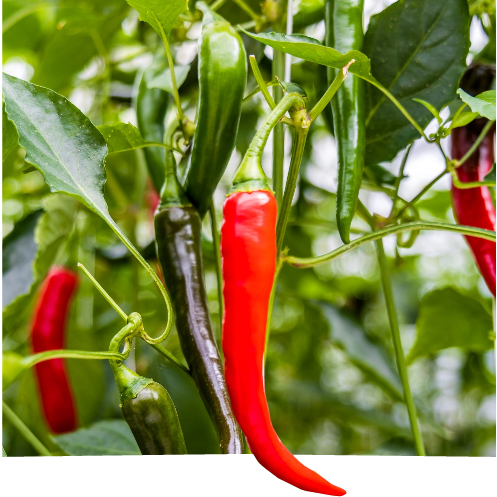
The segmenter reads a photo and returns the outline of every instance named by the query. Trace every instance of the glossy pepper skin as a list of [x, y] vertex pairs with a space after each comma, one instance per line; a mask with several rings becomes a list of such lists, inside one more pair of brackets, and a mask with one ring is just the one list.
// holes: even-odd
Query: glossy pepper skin
[[223, 373], [223, 367], [213, 332], [208, 307], [208, 302], [203, 277], [201, 250], [201, 221], [198, 213], [193, 206], [164, 208], [156, 214], [155, 223], [157, 251], [167, 287], [171, 292], [176, 319], [176, 323], [182, 349], [202, 398], [216, 429], [222, 453], [243, 454], [243, 444], [240, 431], [231, 409], [229, 396]]
[[[165, 127], [164, 121], [170, 100], [169, 94], [161, 89], [147, 87], [147, 78], [148, 74], [146, 70], [142, 76], [139, 85], [135, 104], [138, 128], [142, 136], [146, 141], [163, 143]], [[164, 172], [165, 168], [164, 149], [159, 147], [146, 147], [143, 149], [149, 174], [156, 192], [160, 192], [165, 179]]]
[[[354, 214], [363, 174], [365, 150], [365, 94], [364, 81], [356, 76], [345, 79], [331, 103], [333, 114], [334, 131], [337, 143], [338, 155], [338, 176], [336, 213], [338, 230], [343, 243], [349, 243], [350, 227]], [[351, 50], [362, 50], [364, 34], [363, 29], [363, 6], [364, 0], [325, 0], [325, 7], [326, 45], [334, 48], [343, 54]], [[336, 75], [336, 69], [328, 68], [328, 85]]]
[[[468, 189], [460, 189], [452, 185], [452, 201], [455, 218], [459, 224], [496, 231], [496, 213], [490, 193], [487, 187], [480, 187]], [[495, 127], [487, 134], [477, 149], [456, 171], [460, 182], [469, 182], [482, 181], [484, 177], [490, 170], [494, 161], [494, 149]], [[465, 237], [474, 256], [477, 265], [490, 291], [496, 297], [496, 243], [491, 241], [472, 237]], [[463, 127], [454, 129], [451, 134], [452, 140], [451, 150], [453, 159], [461, 159], [476, 140], [487, 120], [477, 120]]]
[[277, 203], [271, 191], [237, 191], [228, 197], [224, 205], [221, 244], [225, 307], [222, 338], [225, 361], [225, 375], [234, 413], [245, 435], [250, 449], [260, 464], [279, 478], [303, 490], [330, 495], [344, 495], [346, 491], [333, 485], [298, 461], [283, 445], [272, 426], [264, 388], [263, 363], [268, 307], [276, 266], [276, 231]]
[[217, 14], [213, 12], [201, 1], [195, 5], [204, 12], [201, 38], [199, 42], [198, 64], [199, 96], [198, 113], [189, 168], [185, 185], [187, 195], [203, 219], [209, 208], [213, 193], [227, 166], [235, 145], [247, 76], [246, 53], [241, 39], [230, 24]]
[[128, 424], [143, 455], [187, 454], [182, 430], [174, 403], [165, 388], [151, 379], [140, 376], [123, 365], [121, 361], [110, 361], [117, 385], [120, 392], [121, 408], [124, 418]]
[[[53, 267], [49, 272], [43, 284], [36, 306], [35, 313], [30, 332], [30, 336], [33, 354], [56, 349], [63, 349], [65, 345], [67, 320], [69, 309], [77, 284], [77, 278], [76, 274], [62, 267]], [[35, 374], [39, 389], [43, 411], [48, 425], [51, 431], [58, 434], [73, 431], [77, 426], [77, 417], [74, 396], [63, 359], [51, 359], [35, 365]]]

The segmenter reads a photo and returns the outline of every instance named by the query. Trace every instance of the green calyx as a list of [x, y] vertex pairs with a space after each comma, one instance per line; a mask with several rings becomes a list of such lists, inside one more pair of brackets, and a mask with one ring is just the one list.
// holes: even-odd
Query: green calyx
[[153, 382], [152, 379], [143, 377], [127, 368], [121, 361], [110, 361], [111, 366], [120, 395], [120, 404], [121, 406], [128, 400], [135, 398], [141, 390]]
[[232, 188], [229, 195], [238, 192], [249, 192], [258, 190], [271, 191], [268, 184], [266, 176], [261, 165], [261, 157], [271, 131], [288, 110], [297, 127], [307, 127], [302, 121], [302, 112], [306, 115], [305, 108], [305, 103], [302, 96], [294, 92], [290, 93], [286, 93], [282, 99], [269, 115], [257, 132], [248, 149], [235, 175]]
[[201, 1], [196, 3], [195, 7], [203, 13], [202, 25], [204, 26], [218, 22], [227, 23], [225, 19], [214, 11], [205, 3], [205, 2]]
[[[160, 194], [161, 197], [158, 211], [171, 207], [184, 207], [192, 205], [177, 177], [176, 170], [176, 161], [172, 149], [165, 149], [165, 160], [166, 164], [165, 169], [165, 181]], [[168, 145], [172, 145], [174, 136], [179, 127], [179, 123], [176, 118], [167, 129], [165, 135], [165, 143]]]

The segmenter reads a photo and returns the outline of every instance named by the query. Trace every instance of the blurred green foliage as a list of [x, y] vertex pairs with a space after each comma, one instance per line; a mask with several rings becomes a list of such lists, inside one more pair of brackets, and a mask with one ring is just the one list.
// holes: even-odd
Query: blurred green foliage
[[[367, 245], [323, 266], [302, 270], [283, 266], [277, 288], [266, 366], [266, 388], [272, 419], [281, 440], [296, 454], [363, 454], [414, 455], [413, 443], [397, 373], [374, 246]], [[409, 373], [429, 456], [495, 456], [495, 360], [491, 324], [492, 302], [462, 238], [450, 233], [422, 233], [410, 250], [394, 247], [394, 238], [385, 240], [405, 351], [413, 350]], [[133, 100], [141, 72], [164, 54], [157, 35], [124, 0], [66, 0], [44, 3], [10, 0], [3, 2], [4, 29], [3, 58], [6, 72], [63, 93], [97, 125], [136, 122]], [[11, 233], [40, 208], [44, 210], [35, 232], [21, 232], [33, 241], [28, 266], [37, 258], [22, 301], [10, 300], [4, 318], [3, 349], [29, 354], [28, 332], [36, 288], [52, 264], [83, 263], [126, 312], [139, 311], [149, 336], [158, 336], [164, 327], [165, 305], [154, 283], [134, 258], [118, 256], [127, 253], [104, 221], [77, 202], [49, 192], [39, 171], [28, 172], [22, 148], [11, 147], [3, 163], [3, 220], [4, 254], [20, 249]], [[302, 257], [321, 254], [340, 245], [334, 221], [336, 169], [330, 116], [327, 109], [310, 131], [285, 243], [291, 254]], [[150, 192], [142, 149], [109, 155], [106, 160], [106, 199], [112, 216], [137, 247], [146, 247], [153, 239], [153, 215], [148, 201]], [[140, 342], [128, 361], [139, 373], [153, 377], [167, 388], [176, 404], [189, 453], [217, 453], [216, 436], [192, 379]], [[68, 360], [81, 427], [121, 418], [117, 388], [107, 362]], [[106, 350], [111, 338], [122, 327], [118, 316], [82, 276], [69, 323], [68, 349]], [[70, 440], [57, 445], [48, 432], [42, 416], [32, 371], [28, 371], [4, 392], [4, 399], [46, 446], [56, 453], [85, 453], [71, 447]], [[177, 20], [171, 33], [171, 46], [177, 65], [193, 65], [179, 91], [186, 114], [194, 119], [197, 94], [196, 40], [200, 24]], [[234, 171], [268, 109], [259, 95], [244, 104], [235, 153], [215, 196], [218, 220]], [[292, 69], [293, 80], [306, 90], [312, 107], [326, 89], [324, 68], [295, 59]], [[209, 222], [203, 221], [205, 276], [215, 334], [220, 336], [216, 278]], [[384, 162], [364, 178], [364, 202], [370, 206], [390, 186], [399, 166]], [[453, 222], [449, 191], [441, 189], [430, 192], [418, 205], [423, 219]], [[323, 1], [305, 0], [295, 16], [295, 30], [315, 36], [319, 33]], [[3, 423], [3, 446], [9, 456], [37, 455], [7, 421]], [[265, 80], [270, 80], [271, 65], [262, 45], [244, 36], [247, 52], [256, 54]], [[232, 2], [226, 2], [218, 12], [236, 25], [251, 20]], [[184, 361], [175, 329], [163, 345]], [[356, 217], [352, 229], [359, 233], [367, 227]], [[262, 162], [270, 176], [270, 149]], [[256, 86], [249, 73], [247, 94]], [[110, 425], [98, 424], [98, 436]], [[259, 10], [258, 1], [249, 0], [252, 9]], [[446, 338], [436, 346], [434, 335]]]

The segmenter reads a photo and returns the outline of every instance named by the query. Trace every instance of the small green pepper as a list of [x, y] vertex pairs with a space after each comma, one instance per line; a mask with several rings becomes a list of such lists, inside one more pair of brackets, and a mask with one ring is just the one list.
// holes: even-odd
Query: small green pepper
[[[338, 156], [338, 177], [336, 214], [339, 233], [343, 243], [349, 243], [350, 226], [353, 218], [363, 175], [365, 148], [365, 96], [364, 81], [356, 76], [346, 78], [331, 103], [333, 114], [334, 131], [337, 142]], [[364, 0], [326, 0], [325, 8], [326, 45], [335, 49], [342, 53], [352, 50], [361, 50], [364, 36], [363, 31], [363, 6]], [[330, 84], [336, 74], [336, 69], [328, 68], [328, 83]]]
[[195, 5], [204, 13], [202, 32], [199, 44], [198, 67], [199, 95], [198, 118], [196, 124], [190, 165], [187, 175], [185, 187], [188, 196], [202, 218], [208, 211], [214, 191], [227, 166], [235, 145], [247, 76], [246, 53], [241, 39], [231, 25], [220, 16], [209, 9], [205, 3], [199, 2]]

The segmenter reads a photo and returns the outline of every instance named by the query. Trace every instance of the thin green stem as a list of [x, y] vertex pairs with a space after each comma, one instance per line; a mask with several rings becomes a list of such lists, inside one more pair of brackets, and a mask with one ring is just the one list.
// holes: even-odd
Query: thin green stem
[[407, 149], [402, 161], [399, 171], [399, 173], [396, 179], [394, 187], [394, 195], [392, 201], [392, 207], [390, 212], [389, 217], [390, 218], [394, 212], [399, 195], [398, 194], [401, 182], [404, 177], [404, 172], [410, 152], [412, 148], [413, 144], [410, 144]]
[[291, 161], [285, 189], [284, 197], [281, 206], [276, 229], [277, 249], [277, 257], [279, 258], [282, 249], [286, 228], [291, 207], [292, 200], [294, 195], [305, 145], [308, 132], [308, 128], [302, 128], [296, 127], [295, 132]]
[[460, 159], [455, 161], [455, 168], [460, 167], [478, 148], [480, 144], [488, 132], [495, 122], [496, 121], [488, 121], [482, 130], [476, 141], [472, 145], [465, 155]]
[[[216, 214], [213, 202], [212, 201], [209, 209], [211, 224], [211, 229], [213, 244], [214, 257], [217, 281], [218, 304], [219, 308], [219, 330], [218, 343], [220, 343], [224, 309], [223, 289], [222, 266], [220, 248], [220, 238], [217, 226]], [[222, 355], [221, 348], [220, 351]]]
[[2, 410], [6, 418], [15, 426], [30, 445], [42, 456], [52, 456], [51, 452], [48, 450], [34, 434], [4, 401], [2, 401]]
[[[244, 97], [243, 102], [244, 103], [249, 100], [257, 94], [262, 91], [260, 86], [258, 84], [258, 87], [254, 89], [251, 93]], [[264, 83], [264, 85], [267, 88], [279, 85], [279, 83], [274, 81], [271, 81], [267, 83]], [[275, 108], [271, 107], [271, 103], [266, 99], [267, 103], [269, 104], [271, 108]], [[270, 96], [272, 102], [274, 103], [271, 96], [268, 91], [269, 98]], [[34, 166], [32, 170], [37, 170]], [[274, 106], [276, 105], [275, 103]]]
[[82, 270], [95, 287], [107, 301], [116, 311], [126, 323], [128, 317], [127, 315], [110, 296], [97, 281], [85, 267], [84, 265], [78, 262], [77, 267]]
[[272, 110], [276, 107], [276, 103], [271, 96], [267, 88], [268, 85], [275, 86], [279, 84], [276, 82], [272, 82], [268, 84], [265, 83], [254, 55], [250, 55], [249, 59], [252, 70], [257, 83], [259, 87], [258, 91], [262, 92], [266, 101]]
[[425, 221], [416, 221], [418, 222], [407, 223], [399, 225], [390, 226], [358, 238], [326, 254], [317, 257], [309, 258], [301, 258], [290, 256], [284, 257], [285, 262], [294, 267], [301, 268], [308, 268], [317, 266], [330, 261], [347, 253], [367, 243], [378, 240], [388, 235], [417, 230], [423, 230], [448, 231], [492, 241], [496, 241], [496, 235], [494, 231], [477, 228], [446, 223], [441, 223]]
[[266, 329], [265, 345], [264, 364], [266, 359], [266, 354], [270, 336], [271, 326], [272, 313], [273, 309], [278, 277], [282, 266], [283, 261], [280, 257], [277, 261], [274, 279], [269, 301], [268, 308], [268, 313]]
[[[134, 149], [138, 149], [150, 147], [159, 147], [174, 151], [183, 156], [185, 155], [185, 153], [179, 149], [170, 145], [158, 142], [147, 142], [138, 145], [134, 145]], [[118, 153], [122, 151], [117, 151], [119, 152], [111, 152], [108, 154], [114, 153]]]
[[59, 358], [64, 358], [88, 360], [124, 360], [127, 358], [125, 354], [110, 352], [101, 352], [89, 351], [73, 350], [62, 349], [58, 350], [51, 350], [27, 356], [22, 360], [24, 367], [29, 368], [41, 362], [48, 360]]
[[[283, 124], [279, 123], [274, 127], [273, 134], [273, 157], [272, 180], [272, 185], [277, 203], [278, 206], [281, 206], [283, 194], [283, 178], [284, 156], [284, 128]], [[274, 48], [273, 53], [272, 68], [273, 78], [278, 78], [283, 81], [284, 80], [285, 64], [285, 54], [275, 49]], [[274, 88], [274, 100], [276, 103], [280, 102], [283, 96], [282, 90], [279, 86]]]
[[[453, 117], [452, 120], [449, 130], [451, 130], [453, 129], [453, 125], [457, 122], [457, 119], [467, 105], [468, 104], [463, 104], [456, 112]], [[444, 125], [447, 121], [448, 123], [449, 118], [444, 122]]]
[[46, 7], [55, 7], [58, 5], [54, 2], [55, 3], [38, 3], [27, 6], [21, 9], [16, 12], [10, 17], [3, 22], [2, 29], [2, 33], [4, 33], [21, 20], [31, 14]]
[[238, 24], [234, 29], [236, 31], [246, 30], [254, 28], [257, 24], [257, 21], [252, 20], [245, 23]]
[[254, 11], [244, 0], [234, 0], [232, 1], [236, 4], [248, 15], [256, 22], [260, 20], [261, 16]]
[[343, 82], [347, 76], [349, 67], [356, 60], [352, 59], [347, 65], [342, 68], [342, 70], [338, 71], [332, 83], [327, 90], [323, 96], [309, 113], [309, 117], [312, 122], [319, 116], [329, 103], [340, 87]]
[[227, 0], [216, 0], [211, 4], [209, 5], [210, 9], [214, 11], [216, 11], [217, 10], [227, 2]]
[[172, 362], [182, 370], [188, 374], [190, 375], [191, 374], [190, 370], [179, 361], [175, 356], [162, 346], [159, 344], [150, 344], [153, 348], [163, 355], [169, 360]]
[[403, 389], [404, 398], [408, 412], [409, 417], [417, 454], [419, 456], [425, 456], [425, 449], [418, 422], [415, 406], [410, 387], [406, 363], [401, 341], [399, 325], [396, 312], [391, 284], [389, 276], [387, 263], [382, 240], [380, 239], [375, 242], [378, 254], [379, 265], [387, 312], [391, 330], [397, 365]]

